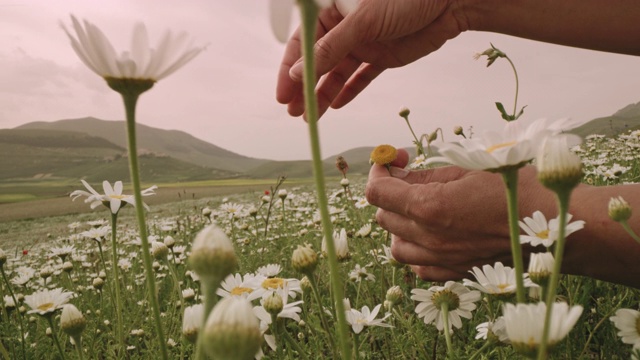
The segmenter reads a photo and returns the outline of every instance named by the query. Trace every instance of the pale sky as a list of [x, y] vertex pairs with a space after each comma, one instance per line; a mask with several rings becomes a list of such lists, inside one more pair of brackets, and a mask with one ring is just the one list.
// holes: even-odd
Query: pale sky
[[[157, 83], [152, 90], [142, 95], [137, 112], [138, 122], [157, 128], [181, 130], [228, 150], [251, 157], [280, 160], [309, 159], [310, 154], [306, 124], [302, 120], [289, 117], [284, 106], [275, 101], [276, 74], [284, 48], [270, 32], [266, 0], [225, 1], [221, 0], [164, 1], [158, 0], [0, 0], [0, 128], [11, 128], [33, 121], [52, 121], [90, 116], [107, 120], [123, 120], [124, 112], [119, 95], [108, 88], [102, 79], [86, 68], [75, 55], [59, 23], [70, 25], [69, 13], [88, 20], [100, 28], [119, 51], [128, 49], [133, 26], [138, 21], [146, 23], [152, 44], [167, 30], [188, 32], [198, 44], [208, 44], [207, 49], [183, 68]], [[484, 60], [474, 61], [473, 54], [487, 49], [491, 42], [510, 56], [518, 68], [521, 83], [519, 105], [528, 105], [523, 120], [569, 117], [581, 121], [609, 115], [628, 104], [639, 102], [640, 57], [604, 53], [546, 44], [497, 34], [468, 32], [449, 42], [439, 51], [401, 69], [388, 70], [352, 103], [340, 110], [330, 110], [320, 121], [322, 153], [325, 158], [354, 147], [386, 144], [409, 146], [413, 138], [397, 111], [404, 106], [410, 108], [412, 124], [417, 133], [428, 133], [440, 126], [450, 141], [452, 126], [473, 127], [476, 133], [503, 125], [493, 103], [500, 100], [510, 112], [513, 105], [514, 79], [508, 62], [499, 60], [488, 69]]]

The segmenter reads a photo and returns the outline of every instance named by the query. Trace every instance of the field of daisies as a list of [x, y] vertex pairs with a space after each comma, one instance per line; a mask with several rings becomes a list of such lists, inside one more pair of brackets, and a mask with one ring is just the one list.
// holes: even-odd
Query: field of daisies
[[[331, 284], [314, 188], [289, 187], [283, 177], [263, 192], [188, 201], [148, 209], [148, 228], [154, 281], [165, 345], [170, 359], [195, 358], [197, 337], [204, 337], [208, 346], [217, 342], [231, 354], [255, 351], [255, 359], [296, 359], [339, 358]], [[1, 252], [3, 305], [0, 326], [0, 356], [6, 359], [156, 359], [161, 351], [149, 301], [141, 245], [130, 196], [122, 194], [122, 183], [82, 184], [71, 196], [96, 208], [81, 221], [69, 221], [69, 217], [47, 219], [52, 223], [66, 221], [64, 231], [50, 234], [50, 239], [32, 248], [18, 241]], [[349, 342], [355, 359], [443, 359], [448, 353], [437, 298], [454, 294], [459, 306], [450, 308], [451, 342], [457, 359], [519, 359], [510, 342], [500, 308], [514, 301], [513, 269], [498, 263], [475, 269], [462, 282], [428, 283], [416, 278], [409, 268], [395, 261], [390, 252], [390, 235], [374, 222], [375, 209], [363, 197], [364, 179], [350, 181], [348, 171], [340, 183], [329, 184], [329, 208], [343, 288]], [[554, 346], [552, 359], [628, 359], [639, 335], [636, 322], [624, 321], [623, 312], [635, 312], [640, 294], [637, 290], [580, 277], [564, 276], [557, 297], [584, 309], [571, 318], [570, 333]], [[573, 150], [581, 156], [585, 169], [585, 182], [601, 185], [639, 181], [640, 130], [610, 138], [594, 135]], [[255, 322], [259, 333], [231, 327], [209, 332], [201, 329], [206, 294], [217, 303], [208, 322], [222, 321], [238, 310], [247, 323]], [[218, 238], [217, 265], [199, 268], [196, 255], [205, 239]], [[197, 273], [229, 272], [215, 289], [206, 289]], [[535, 284], [528, 283], [528, 301], [536, 302]], [[96, 200], [93, 193], [119, 195]], [[142, 195], [153, 196], [154, 188], [144, 190]]]

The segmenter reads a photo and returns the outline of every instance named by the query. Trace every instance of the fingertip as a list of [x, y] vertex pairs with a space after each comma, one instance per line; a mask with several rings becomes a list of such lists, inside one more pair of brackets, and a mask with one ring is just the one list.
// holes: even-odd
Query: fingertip
[[399, 167], [400, 168], [404, 168], [408, 164], [409, 156], [408, 152], [404, 148], [400, 148], [398, 149], [397, 150], [397, 156], [395, 160], [391, 162], [391, 166]]

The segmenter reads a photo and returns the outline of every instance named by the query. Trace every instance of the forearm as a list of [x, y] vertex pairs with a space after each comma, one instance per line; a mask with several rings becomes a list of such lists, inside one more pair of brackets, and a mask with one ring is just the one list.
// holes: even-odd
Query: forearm
[[640, 3], [634, 0], [459, 0], [461, 13], [460, 21], [464, 30], [486, 31], [499, 33], [552, 43], [589, 49], [635, 55], [640, 55], [640, 28], [637, 24], [640, 18]]
[[574, 220], [585, 220], [585, 227], [569, 236], [566, 245], [565, 258], [563, 264], [563, 273], [581, 275], [640, 288], [640, 246], [623, 228], [620, 224], [610, 219], [608, 215], [608, 202], [613, 197], [622, 196], [636, 210], [628, 222], [631, 227], [636, 233], [640, 233], [640, 184], [603, 187], [594, 187], [582, 185], [575, 189], [571, 200], [570, 213], [574, 215]]

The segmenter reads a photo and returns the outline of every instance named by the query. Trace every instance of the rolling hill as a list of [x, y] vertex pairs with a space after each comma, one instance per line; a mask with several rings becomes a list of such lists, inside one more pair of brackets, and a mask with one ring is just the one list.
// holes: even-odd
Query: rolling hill
[[[144, 149], [153, 153], [165, 155], [192, 164], [238, 173], [244, 173], [251, 169], [268, 161], [266, 160], [251, 158], [237, 154], [196, 138], [184, 132], [175, 130], [162, 130], [137, 123], [137, 140], [139, 149]], [[16, 129], [29, 129], [70, 131], [85, 133], [91, 136], [100, 137], [120, 147], [126, 148], [126, 129], [124, 121], [109, 121], [88, 117], [86, 118], [62, 120], [51, 122], [33, 122], [17, 127]]]

